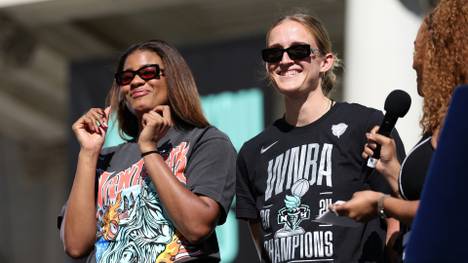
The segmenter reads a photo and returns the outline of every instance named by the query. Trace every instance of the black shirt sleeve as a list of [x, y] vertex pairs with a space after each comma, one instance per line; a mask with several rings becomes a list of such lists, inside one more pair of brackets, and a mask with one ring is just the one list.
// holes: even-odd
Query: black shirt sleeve
[[249, 179], [249, 175], [248, 168], [246, 161], [246, 155], [245, 147], [243, 147], [240, 152], [238, 156], [237, 162], [236, 177], [236, 214], [237, 218], [244, 219], [257, 219], [257, 211], [255, 199], [252, 193], [252, 180]]

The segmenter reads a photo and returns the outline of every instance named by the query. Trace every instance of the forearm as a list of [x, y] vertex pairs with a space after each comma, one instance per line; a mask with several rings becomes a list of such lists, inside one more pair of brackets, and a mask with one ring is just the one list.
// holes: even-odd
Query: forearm
[[389, 164], [388, 164], [386, 168], [378, 172], [381, 172], [384, 176], [388, 182], [391, 187], [393, 196], [400, 198], [398, 180], [399, 175], [401, 167], [399, 162], [396, 160]]
[[386, 239], [386, 243], [387, 245], [389, 241], [395, 233], [399, 232], [400, 228], [399, 221], [393, 218], [388, 218], [386, 219], [387, 225], [387, 232]]
[[161, 201], [168, 214], [178, 231], [193, 244], [199, 242], [211, 234], [216, 226], [220, 211], [218, 203], [208, 197], [200, 196], [193, 193], [184, 187], [171, 172], [164, 160], [159, 154], [150, 154], [144, 157], [145, 167], [155, 186]]
[[388, 216], [399, 220], [405, 224], [405, 225], [410, 226], [416, 214], [419, 204], [419, 200], [415, 201], [409, 201], [391, 197], [384, 199], [383, 203], [385, 212]]
[[78, 161], [75, 177], [68, 201], [63, 224], [64, 231], [63, 234], [63, 241], [65, 250], [71, 257], [80, 257], [87, 253], [92, 247], [95, 241], [96, 233], [96, 214], [95, 191], [95, 178], [98, 153], [80, 151]]
[[252, 240], [253, 240], [257, 253], [259, 259], [261, 262], [262, 247], [261, 240], [260, 235], [261, 237], [261, 231], [260, 227], [261, 227], [260, 223], [255, 221], [249, 221], [249, 228]]

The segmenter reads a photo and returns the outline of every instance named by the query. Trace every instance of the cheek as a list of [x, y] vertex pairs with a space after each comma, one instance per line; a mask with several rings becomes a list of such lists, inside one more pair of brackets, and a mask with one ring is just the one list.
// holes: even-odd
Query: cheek
[[166, 98], [168, 95], [168, 89], [167, 85], [162, 85], [160, 88], [160, 93], [164, 95]]
[[129, 87], [124, 86], [120, 88], [119, 93], [119, 101], [123, 100], [124, 99], [128, 96], [129, 92]]
[[273, 73], [277, 66], [274, 64], [267, 63], [265, 67], [268, 74], [271, 75]]
[[169, 99], [169, 95], [168, 90], [166, 87], [161, 87], [159, 90], [159, 92], [154, 93], [154, 98], [160, 102], [158, 103], [162, 103], [166, 104], [167, 103]]

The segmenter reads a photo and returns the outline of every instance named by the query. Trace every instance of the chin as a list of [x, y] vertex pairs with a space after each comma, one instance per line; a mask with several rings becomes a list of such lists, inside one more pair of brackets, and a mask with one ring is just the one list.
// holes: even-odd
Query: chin
[[297, 92], [303, 89], [303, 82], [301, 81], [291, 81], [287, 82], [276, 82], [276, 86], [278, 91], [281, 93], [291, 93]]
[[127, 106], [132, 113], [136, 115], [136, 113], [145, 113], [149, 111], [154, 108], [150, 105], [141, 103], [134, 103], [131, 105], [127, 105]]
[[143, 97], [135, 99], [131, 99], [127, 106], [129, 106], [136, 112], [146, 112], [152, 109], [157, 105], [147, 98]]
[[291, 91], [300, 89], [304, 84], [304, 78], [280, 78], [275, 80], [276, 87], [281, 91]]
[[288, 94], [295, 93], [299, 91], [299, 87], [295, 86], [293, 87], [277, 87], [277, 90], [282, 94]]

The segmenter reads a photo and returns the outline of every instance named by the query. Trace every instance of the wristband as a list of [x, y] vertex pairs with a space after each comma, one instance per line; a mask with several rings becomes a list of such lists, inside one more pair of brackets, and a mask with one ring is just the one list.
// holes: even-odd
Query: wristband
[[148, 151], [141, 153], [141, 156], [142, 158], [147, 155], [155, 153], [159, 154], [161, 153], [157, 150], [150, 150], [152, 151]]
[[385, 219], [387, 218], [387, 214], [386, 216], [384, 209], [384, 205], [383, 203], [385, 198], [389, 196], [388, 194], [382, 194], [380, 198], [378, 199], [377, 206], [377, 211], [380, 218]]

